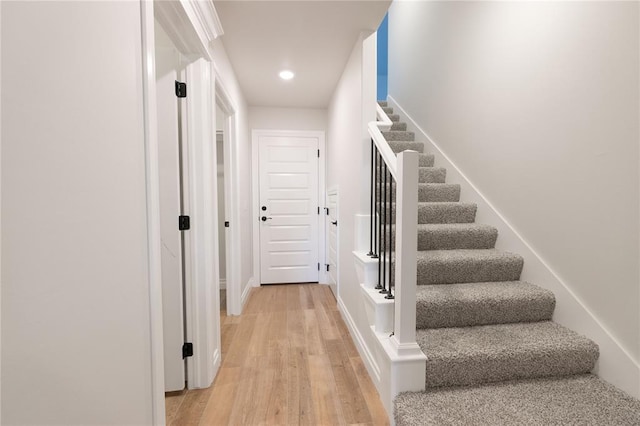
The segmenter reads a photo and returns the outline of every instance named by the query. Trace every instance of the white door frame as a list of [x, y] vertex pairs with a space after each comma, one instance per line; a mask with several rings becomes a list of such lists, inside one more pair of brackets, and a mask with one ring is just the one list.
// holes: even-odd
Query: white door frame
[[[336, 228], [336, 267], [335, 274], [336, 280], [335, 284], [336, 288], [334, 296], [338, 300], [339, 288], [339, 275], [340, 265], [339, 261], [340, 257], [340, 248], [339, 239], [340, 229], [339, 227], [340, 223], [338, 222], [338, 226]], [[336, 208], [335, 217], [338, 221], [339, 211], [338, 197], [339, 189], [337, 185], [334, 185], [326, 190], [326, 196], [325, 203], [328, 208], [328, 198], [333, 195], [336, 195]], [[327, 241], [329, 236], [330, 228], [326, 225], [325, 241]], [[330, 278], [327, 273], [327, 283], [332, 284], [329, 282]], [[325, 224], [330, 220], [327, 216], [325, 219]], [[328, 245], [324, 247], [328, 252]], [[327, 264], [329, 260], [327, 255]]]
[[[226, 275], [227, 315], [241, 315], [243, 303], [242, 296], [241, 269], [240, 260], [241, 255], [239, 243], [241, 239], [239, 223], [240, 223], [240, 212], [238, 191], [233, 189], [238, 187], [239, 178], [238, 174], [239, 168], [237, 164], [237, 137], [238, 133], [236, 113], [238, 109], [231, 99], [225, 83], [213, 62], [213, 72], [215, 76], [215, 101], [226, 117], [223, 128], [224, 162], [224, 190], [225, 210], [229, 212], [228, 219], [230, 223], [226, 240]], [[218, 218], [219, 221], [226, 218]]]
[[144, 135], [145, 157], [145, 176], [147, 200], [147, 223], [149, 282], [149, 296], [151, 379], [152, 424], [165, 425], [164, 378], [163, 308], [162, 301], [161, 242], [160, 219], [159, 172], [156, 102], [154, 20], [153, 2], [140, 1], [141, 8], [143, 95]]
[[[320, 154], [318, 172], [318, 203], [324, 204], [326, 199], [325, 179], [326, 161], [326, 154], [325, 131], [293, 130], [272, 130], [254, 129], [252, 132], [252, 198], [253, 204], [252, 213], [256, 226], [253, 226], [253, 234], [254, 286], [259, 288], [261, 281], [260, 248], [260, 230], [259, 226], [260, 210], [260, 202], [259, 161], [259, 141], [261, 136], [308, 137], [317, 137]], [[318, 261], [321, 265], [319, 273], [319, 283], [327, 283], [327, 277], [325, 267], [325, 222], [324, 217], [318, 222]], [[320, 214], [324, 215], [324, 205], [319, 205], [320, 209]]]
[[[213, 59], [208, 45], [223, 32], [212, 2], [185, 0], [173, 2], [154, 2], [147, 0], [140, 0], [141, 16], [141, 42], [143, 98], [144, 140], [146, 163], [147, 225], [149, 264], [149, 311], [151, 335], [150, 342], [150, 366], [151, 392], [150, 399], [152, 404], [151, 423], [157, 425], [165, 425], [163, 335], [159, 188], [155, 72], [155, 50], [154, 31], [156, 18], [161, 22], [178, 49], [187, 57], [198, 58], [211, 62]], [[219, 315], [211, 315], [215, 305], [212, 298], [217, 293], [219, 298], [219, 281], [216, 258], [210, 268], [202, 261], [202, 270], [193, 273], [205, 281], [200, 283], [206, 290], [204, 304], [192, 317], [198, 329], [204, 329], [209, 333], [202, 344], [207, 353], [214, 344], [216, 331], [219, 349], [220, 326]], [[204, 207], [197, 210], [204, 213], [211, 212], [205, 221], [194, 256], [212, 257], [217, 254], [215, 239], [217, 233], [215, 219], [217, 200], [206, 199], [216, 194], [212, 190], [208, 194], [195, 191], [198, 205]], [[218, 368], [210, 357], [196, 355], [191, 362], [195, 387], [208, 387]], [[215, 119], [211, 110], [214, 103], [214, 74], [209, 67], [200, 67], [204, 70], [200, 78], [209, 77], [210, 95], [204, 102], [208, 102], [210, 117], [205, 119], [212, 137], [209, 149], [213, 150], [213, 155], [205, 160], [215, 162]], [[215, 173], [202, 169], [202, 175], [213, 174], [212, 178], [204, 181], [201, 189], [209, 190], [215, 183]], [[196, 347], [193, 355], [201, 353]], [[206, 123], [202, 123], [204, 132]], [[206, 320], [213, 317], [213, 322]], [[216, 359], [219, 366], [220, 357]]]

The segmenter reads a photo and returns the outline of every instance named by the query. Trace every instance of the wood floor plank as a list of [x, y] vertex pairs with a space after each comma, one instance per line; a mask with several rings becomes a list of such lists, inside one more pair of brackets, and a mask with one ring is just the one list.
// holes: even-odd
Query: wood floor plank
[[241, 372], [241, 367], [224, 367], [220, 369], [214, 382], [212, 391], [207, 405], [200, 420], [200, 425], [224, 425], [229, 424], [229, 420], [235, 399]]
[[205, 408], [209, 400], [211, 392], [211, 388], [205, 389], [196, 389], [186, 392], [184, 400], [175, 416], [172, 425], [188, 426], [194, 426], [198, 425], [200, 421]]
[[372, 419], [372, 424], [384, 426], [389, 424], [386, 412], [381, 402], [377, 391], [367, 372], [366, 368], [361, 358], [356, 356], [350, 358], [350, 361], [359, 384], [360, 391], [365, 399]]
[[301, 308], [303, 310], [309, 309], [313, 309], [314, 308], [314, 304], [311, 292], [310, 287], [306, 286], [299, 286], [299, 292]]
[[287, 312], [287, 336], [290, 346], [296, 348], [306, 348], [305, 323], [305, 316], [303, 310], [293, 310]]
[[314, 284], [271, 285], [253, 289], [242, 316], [222, 317], [222, 365], [211, 388], [202, 390], [188, 390], [178, 395], [166, 394], [167, 424], [178, 426], [189, 425], [388, 425], [388, 419], [377, 393], [336, 306], [335, 299], [327, 286]]
[[271, 340], [269, 347], [269, 361], [267, 369], [271, 372], [271, 383], [262, 389], [268, 389], [269, 397], [267, 404], [266, 419], [266, 424], [271, 425], [284, 425], [288, 424], [288, 417], [287, 404], [288, 396], [287, 389], [289, 385], [286, 371], [289, 364], [288, 359], [289, 354], [287, 341], [283, 339], [279, 340]]
[[166, 425], [170, 425], [174, 419], [184, 399], [186, 392], [184, 391], [179, 391], [175, 392], [169, 392], [165, 394], [165, 403]]
[[313, 402], [315, 414], [319, 424], [324, 425], [342, 425], [346, 424], [338, 397], [337, 389], [331, 368], [329, 359], [327, 355], [309, 355], [309, 363], [310, 379], [313, 384], [312, 389]]
[[288, 379], [288, 419], [290, 424], [309, 425], [313, 425], [318, 424], [315, 415], [309, 370], [309, 364], [307, 351], [302, 347], [291, 347], [290, 345], [287, 375]]
[[234, 366], [242, 366], [246, 358], [250, 342], [251, 337], [254, 331], [257, 315], [247, 314], [243, 316], [243, 320], [239, 324], [236, 334], [229, 347], [228, 354], [222, 353], [222, 364], [229, 367]]
[[335, 310], [333, 313], [333, 316], [336, 326], [343, 341], [349, 357], [354, 357], [360, 356], [348, 328], [343, 319], [341, 314], [339, 310]]
[[309, 355], [317, 355], [324, 354], [325, 351], [316, 313], [316, 309], [312, 310], [308, 309], [303, 311], [304, 318], [306, 345]]

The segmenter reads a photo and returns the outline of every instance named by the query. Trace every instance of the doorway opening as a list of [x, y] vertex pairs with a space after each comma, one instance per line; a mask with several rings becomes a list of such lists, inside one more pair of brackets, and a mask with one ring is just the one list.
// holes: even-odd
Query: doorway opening
[[216, 160], [217, 188], [218, 214], [218, 233], [219, 267], [220, 297], [220, 306], [221, 316], [226, 316], [228, 311], [227, 302], [227, 237], [226, 232], [230, 224], [228, 219], [227, 204], [225, 201], [228, 195], [225, 189], [225, 124], [228, 117], [216, 103]]

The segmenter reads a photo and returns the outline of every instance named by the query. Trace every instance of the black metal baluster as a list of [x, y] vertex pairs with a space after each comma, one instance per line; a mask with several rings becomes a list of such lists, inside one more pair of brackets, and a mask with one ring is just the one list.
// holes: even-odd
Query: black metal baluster
[[394, 276], [395, 254], [394, 250], [395, 240], [395, 227], [393, 223], [394, 197], [394, 181], [393, 177], [390, 177], [390, 203], [389, 201], [390, 215], [389, 219], [390, 227], [390, 240], [389, 245], [390, 249], [389, 268], [390, 273], [389, 280], [389, 290], [386, 299], [394, 299], [393, 291], [394, 289]]
[[377, 168], [376, 166], [377, 177], [378, 197], [376, 205], [377, 213], [377, 227], [376, 248], [376, 252], [378, 260], [378, 282], [375, 288], [378, 289], [382, 289], [381, 278], [382, 267], [381, 258], [382, 221], [381, 222], [382, 210], [382, 176], [381, 174], [383, 161], [378, 150], [376, 148], [376, 156]]
[[375, 205], [374, 207], [375, 187], [375, 174], [374, 145], [374, 141], [375, 140], [371, 139], [371, 172], [370, 179], [371, 177], [370, 208], [370, 250], [367, 256], [373, 257], [375, 254], [373, 250], [374, 232], [375, 225], [374, 222], [374, 213]]
[[382, 219], [383, 225], [382, 240], [383, 244], [381, 253], [383, 261], [382, 262], [382, 288], [379, 293], [387, 293], [387, 260], [388, 262], [387, 253], [388, 246], [387, 239], [387, 222], [389, 205], [387, 203], [387, 176], [388, 172], [386, 163], [384, 163], [383, 166], [384, 193], [383, 200], [383, 206], [382, 211], [383, 215]]

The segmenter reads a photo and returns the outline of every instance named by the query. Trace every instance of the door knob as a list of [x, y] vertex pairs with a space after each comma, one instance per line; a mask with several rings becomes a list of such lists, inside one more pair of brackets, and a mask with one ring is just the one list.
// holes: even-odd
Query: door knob
[[268, 219], [272, 219], [272, 217], [270, 217], [262, 216], [261, 219], [263, 222], [267, 221]]

